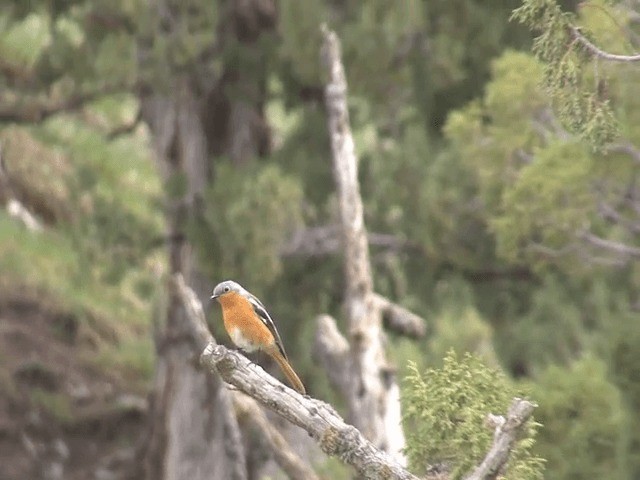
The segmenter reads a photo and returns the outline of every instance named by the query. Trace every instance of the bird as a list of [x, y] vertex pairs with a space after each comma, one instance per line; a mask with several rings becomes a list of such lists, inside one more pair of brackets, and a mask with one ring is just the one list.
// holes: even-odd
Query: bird
[[222, 311], [224, 327], [234, 344], [241, 349], [247, 352], [262, 350], [276, 361], [292, 387], [301, 394], [305, 395], [306, 391], [302, 382], [290, 364], [281, 339], [273, 321], [261, 301], [236, 282], [232, 280], [226, 280], [215, 286], [210, 299], [216, 300], [220, 303]]

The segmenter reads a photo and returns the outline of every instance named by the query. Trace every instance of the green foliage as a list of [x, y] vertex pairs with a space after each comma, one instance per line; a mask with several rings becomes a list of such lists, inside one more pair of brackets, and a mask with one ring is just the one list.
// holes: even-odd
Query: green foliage
[[[459, 360], [452, 350], [445, 358], [442, 369], [430, 369], [422, 374], [414, 364], [409, 365], [411, 372], [407, 379], [407, 388], [405, 396], [404, 424], [407, 431], [407, 452], [410, 463], [415, 470], [425, 472], [430, 464], [443, 464], [451, 468], [453, 480], [461, 478], [479, 463], [485, 456], [492, 442], [493, 432], [484, 425], [488, 413], [505, 413], [516, 391], [509, 381], [500, 371], [486, 367], [478, 358], [468, 354]], [[514, 450], [508, 467], [504, 475], [505, 479], [542, 479], [543, 460], [531, 454], [537, 425], [530, 420], [525, 433]]]
[[551, 366], [531, 384], [531, 393], [539, 402], [539, 407], [536, 412], [537, 418], [543, 425], [534, 451], [548, 461], [548, 470], [553, 478], [628, 478], [621, 466], [621, 432], [627, 420], [624, 415], [619, 392], [606, 378], [606, 370], [603, 362], [591, 357], [586, 357], [567, 368]]
[[605, 352], [604, 358], [607, 364], [611, 381], [620, 391], [625, 409], [626, 418], [620, 440], [625, 445], [621, 450], [621, 455], [625, 457], [621, 462], [629, 469], [629, 478], [636, 478], [640, 472], [640, 451], [638, 447], [640, 443], [640, 420], [636, 414], [640, 409], [640, 353], [637, 347], [640, 341], [640, 331], [637, 327], [637, 313], [630, 308], [628, 299], [624, 293], [613, 293], [611, 297], [614, 313], [609, 316], [616, 320], [608, 322], [606, 335], [602, 336], [602, 347]]
[[[545, 83], [554, 105], [566, 127], [590, 142], [593, 147], [600, 148], [612, 141], [618, 133], [618, 126], [607, 93], [606, 78], [600, 76], [598, 63], [572, 33], [574, 28], [592, 42], [594, 36], [584, 27], [579, 27], [576, 15], [562, 11], [556, 0], [525, 0], [522, 6], [513, 12], [513, 17], [534, 30], [541, 32], [534, 42], [533, 50], [545, 66]], [[601, 20], [609, 21], [617, 15], [614, 13], [601, 15]], [[600, 9], [608, 8], [606, 1], [594, 2]], [[594, 69], [592, 74], [587, 68], [592, 65]]]
[[437, 306], [429, 319], [433, 334], [429, 336], [428, 345], [422, 359], [428, 360], [428, 365], [433, 366], [440, 364], [442, 360], [451, 350], [469, 352], [479, 357], [486, 363], [493, 366], [497, 366], [498, 362], [494, 348], [494, 332], [492, 327], [474, 306], [473, 293], [469, 285], [460, 279], [453, 278], [439, 281], [436, 287], [437, 295]]
[[94, 274], [108, 282], [119, 283], [130, 267], [143, 262], [150, 250], [152, 242], [161, 235], [162, 215], [157, 201], [160, 191], [160, 185], [152, 166], [148, 160], [148, 151], [141, 147], [139, 139], [125, 138], [109, 142], [98, 132], [71, 118], [57, 117], [46, 123], [40, 134], [43, 140], [64, 150], [72, 159], [74, 168], [65, 178], [70, 202], [73, 207], [72, 220], [68, 226], [73, 235], [72, 239], [80, 252], [86, 274]]
[[[109, 142], [94, 126], [68, 116], [59, 116], [33, 128], [11, 127], [2, 132], [3, 151], [12, 186], [45, 225], [43, 232], [33, 233], [4, 214], [0, 215], [0, 284], [6, 295], [34, 295], [44, 304], [51, 303], [50, 310], [60, 311], [78, 325], [78, 353], [80, 362], [92, 363], [95, 359], [107, 371], [122, 369], [129, 386], [150, 377], [153, 366], [153, 350], [148, 333], [151, 301], [157, 288], [156, 269], [162, 265], [162, 258], [151, 246], [161, 236], [162, 214], [157, 199], [160, 185], [142, 138], [124, 136]], [[107, 125], [122, 120], [118, 107], [106, 100], [92, 105], [91, 111]], [[121, 97], [121, 104], [131, 104]]]
[[94, 358], [90, 360], [105, 371], [113, 372], [114, 376], [125, 379], [130, 385], [140, 379], [144, 380], [137, 384], [146, 388], [148, 386], [148, 382], [153, 376], [155, 365], [155, 350], [153, 339], [148, 335], [127, 338], [123, 338], [116, 344], [109, 348], [105, 348]]
[[[12, 22], [10, 27], [6, 29], [0, 37], [0, 54], [7, 65], [16, 71], [22, 70], [27, 71], [33, 69], [40, 57], [44, 48], [51, 42], [49, 18], [41, 12], [37, 13], [33, 12], [21, 20], [16, 22]], [[6, 12], [2, 21], [7, 22]]]
[[73, 418], [72, 413], [71, 402], [68, 397], [60, 393], [52, 392], [39, 388], [33, 388], [30, 392], [31, 401], [38, 407], [41, 408], [56, 420], [63, 423], [70, 422]]
[[297, 81], [304, 85], [318, 84], [321, 78], [319, 62], [320, 42], [320, 26], [326, 19], [326, 3], [321, 0], [309, 0], [303, 3], [296, 0], [282, 0], [280, 4], [282, 41], [279, 51], [280, 57], [288, 67], [292, 69]]
[[[573, 242], [577, 233], [583, 229], [586, 220], [595, 209], [595, 201], [589, 180], [591, 176], [593, 160], [582, 144], [576, 143], [559, 142], [548, 145], [543, 149], [538, 150], [535, 161], [522, 167], [515, 182], [505, 190], [501, 201], [503, 213], [496, 218], [493, 223], [498, 240], [498, 252], [507, 258], [515, 260], [524, 252], [534, 256], [544, 256], [545, 248], [560, 250]], [[536, 250], [537, 246], [542, 246], [542, 250]]]
[[236, 278], [247, 284], [269, 284], [280, 274], [282, 267], [279, 254], [282, 246], [294, 230], [302, 225], [302, 190], [296, 179], [285, 174], [276, 165], [248, 166], [240, 176], [234, 166], [222, 164], [216, 171], [217, 180], [207, 192], [205, 217], [204, 225], [193, 225], [194, 235], [205, 235], [207, 242], [199, 242], [200, 245], [210, 244], [214, 239], [218, 247], [212, 260], [210, 248], [202, 253], [203, 257], [217, 266], [217, 276]]
[[496, 329], [497, 347], [501, 359], [508, 365], [512, 366], [520, 375], [533, 373], [550, 364], [568, 364], [585, 349], [589, 347], [591, 342], [591, 334], [585, 326], [585, 308], [582, 296], [589, 289], [588, 285], [576, 286], [557, 272], [546, 272], [541, 275], [541, 286], [532, 292], [525, 310]]
[[548, 104], [545, 94], [538, 85], [542, 72], [540, 64], [528, 54], [512, 51], [507, 51], [492, 63], [492, 78], [481, 101], [472, 102], [462, 110], [452, 112], [444, 129], [445, 136], [462, 156], [461, 161], [466, 170], [464, 174], [475, 177], [483, 203], [493, 214], [502, 208], [503, 191], [517, 179], [519, 171], [527, 163], [519, 158], [520, 153], [528, 153], [544, 143], [536, 131], [532, 118], [543, 113]]
[[[625, 242], [620, 232], [603, 222], [597, 204], [604, 199], [614, 204], [620, 201], [615, 198], [626, 188], [624, 179], [634, 175], [629, 158], [606, 156], [593, 152], [589, 145], [565, 131], [552, 113], [552, 105], [539, 84], [543, 74], [541, 65], [529, 55], [517, 52], [506, 52], [492, 64], [493, 78], [487, 86], [484, 97], [451, 114], [445, 128], [445, 135], [461, 158], [453, 160], [461, 170], [460, 176], [469, 178], [467, 192], [485, 210], [474, 214], [494, 234], [499, 258], [513, 263], [525, 261], [536, 268], [549, 263], [565, 263], [582, 271], [587, 267], [579, 255], [584, 255], [581, 237], [587, 230]], [[619, 209], [626, 219], [625, 209]], [[595, 185], [608, 185], [600, 189]]]

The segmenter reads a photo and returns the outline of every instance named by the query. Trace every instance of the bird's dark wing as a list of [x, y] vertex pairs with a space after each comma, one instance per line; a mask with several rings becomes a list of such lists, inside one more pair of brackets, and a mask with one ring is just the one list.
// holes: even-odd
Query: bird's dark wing
[[266, 309], [259, 299], [251, 294], [249, 294], [249, 300], [255, 312], [260, 319], [268, 328], [273, 335], [276, 343], [281, 353], [285, 359], [288, 359], [282, 342], [278, 332], [273, 321], [266, 310]]

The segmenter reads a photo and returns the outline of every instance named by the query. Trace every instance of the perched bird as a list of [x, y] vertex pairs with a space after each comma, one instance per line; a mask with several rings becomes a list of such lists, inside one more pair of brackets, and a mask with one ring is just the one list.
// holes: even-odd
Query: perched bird
[[273, 321], [260, 300], [234, 281], [228, 280], [220, 283], [214, 288], [211, 299], [217, 299], [222, 308], [224, 326], [231, 339], [236, 346], [248, 352], [252, 352], [256, 350], [262, 350], [275, 360], [294, 389], [302, 394], [306, 393], [305, 388], [298, 376], [290, 365], [280, 337]]

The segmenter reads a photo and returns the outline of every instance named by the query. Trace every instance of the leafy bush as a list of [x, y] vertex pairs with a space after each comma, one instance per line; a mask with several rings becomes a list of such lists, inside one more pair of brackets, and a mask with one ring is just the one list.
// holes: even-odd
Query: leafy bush
[[622, 436], [621, 432], [628, 420], [624, 417], [620, 394], [614, 385], [607, 380], [604, 362], [595, 358], [587, 357], [575, 363], [569, 368], [551, 366], [543, 372], [532, 386], [532, 393], [541, 405], [536, 413], [544, 426], [534, 450], [547, 459], [550, 478], [563, 479], [598, 478], [630, 478], [621, 473]]
[[[411, 467], [418, 472], [424, 472], [435, 465], [440, 465], [451, 471], [451, 479], [458, 479], [475, 467], [485, 456], [492, 443], [493, 432], [485, 425], [487, 414], [506, 412], [516, 390], [503, 373], [498, 370], [487, 367], [476, 357], [468, 353], [460, 360], [451, 350], [445, 357], [443, 367], [420, 373], [414, 363], [410, 365], [411, 372], [407, 379], [408, 387], [405, 391], [405, 408], [404, 420], [407, 433], [407, 452]], [[530, 420], [523, 437], [515, 448], [503, 478], [511, 480], [518, 479], [541, 479], [544, 461], [531, 453], [538, 424]]]

